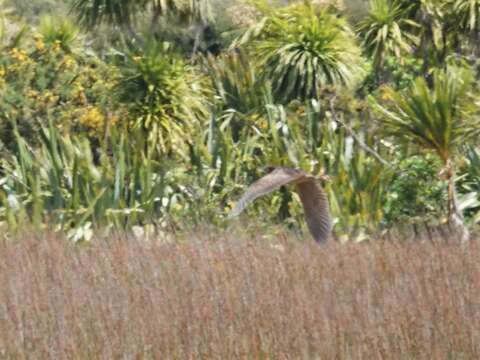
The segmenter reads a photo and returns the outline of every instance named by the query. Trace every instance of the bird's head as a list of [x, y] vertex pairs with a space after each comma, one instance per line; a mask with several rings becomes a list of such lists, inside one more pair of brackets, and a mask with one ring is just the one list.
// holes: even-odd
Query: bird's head
[[322, 174], [316, 177], [318, 180], [327, 182], [331, 181], [331, 177], [329, 175], [325, 174]]
[[275, 170], [278, 167], [276, 166], [266, 165], [268, 166], [265, 166], [261, 168], [261, 172], [264, 174], [268, 174]]

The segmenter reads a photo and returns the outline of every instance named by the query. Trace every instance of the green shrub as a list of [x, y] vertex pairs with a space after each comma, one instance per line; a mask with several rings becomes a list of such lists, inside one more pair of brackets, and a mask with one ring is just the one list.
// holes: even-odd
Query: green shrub
[[386, 198], [384, 223], [389, 226], [392, 226], [409, 223], [430, 223], [435, 225], [446, 221], [445, 217], [447, 206], [447, 186], [446, 182], [438, 177], [442, 167], [440, 160], [432, 156], [413, 156], [404, 160], [400, 163], [398, 175], [394, 178], [391, 184], [388, 188], [388, 194]]

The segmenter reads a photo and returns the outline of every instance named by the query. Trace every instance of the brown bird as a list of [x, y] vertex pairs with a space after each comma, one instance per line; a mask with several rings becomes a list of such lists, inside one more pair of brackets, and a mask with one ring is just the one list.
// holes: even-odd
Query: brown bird
[[238, 215], [252, 202], [257, 198], [270, 192], [284, 185], [292, 183], [296, 184], [297, 191], [300, 197], [304, 209], [305, 217], [308, 227], [315, 241], [320, 242], [325, 242], [329, 237], [332, 226], [327, 195], [317, 180], [327, 180], [328, 176], [323, 175], [318, 178], [301, 170], [282, 167], [267, 167], [267, 174], [252, 184], [246, 191], [229, 214], [230, 218]]

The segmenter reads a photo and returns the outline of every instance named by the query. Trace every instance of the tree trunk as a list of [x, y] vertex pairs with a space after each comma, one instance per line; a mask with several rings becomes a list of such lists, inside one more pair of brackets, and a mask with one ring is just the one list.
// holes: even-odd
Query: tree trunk
[[202, 23], [201, 25], [194, 25], [193, 28], [193, 32], [195, 33], [193, 47], [191, 55], [191, 59], [194, 59], [199, 49], [201, 40], [205, 27]]
[[124, 35], [124, 39], [125, 39], [128, 46], [130, 46], [136, 42], [141, 43], [142, 43], [142, 39], [139, 37], [130, 21], [128, 21], [120, 26], [122, 30]]
[[468, 229], [465, 224], [462, 212], [458, 207], [456, 190], [455, 185], [455, 174], [451, 160], [448, 160], [446, 166], [447, 177], [448, 185], [448, 220], [449, 224], [453, 229], [456, 235], [460, 237], [461, 242], [466, 242], [470, 240], [470, 234]]
[[150, 24], [150, 31], [149, 35], [152, 36], [154, 35], [158, 28], [158, 23], [160, 18], [162, 14], [162, 10], [161, 6], [157, 5], [153, 7], [153, 12]]

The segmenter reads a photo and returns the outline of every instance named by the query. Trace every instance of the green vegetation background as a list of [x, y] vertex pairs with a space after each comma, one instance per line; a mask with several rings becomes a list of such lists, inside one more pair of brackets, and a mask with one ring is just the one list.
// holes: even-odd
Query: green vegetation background
[[[444, 0], [298, 1], [134, 1], [130, 0], [2, 1], [0, 7], [0, 227], [3, 232], [16, 232], [26, 227], [62, 229], [74, 241], [90, 240], [93, 231], [131, 230], [144, 234], [171, 232], [206, 223], [227, 227], [226, 214], [243, 189], [259, 176], [264, 165], [291, 165], [313, 173], [328, 173], [333, 180], [327, 185], [337, 236], [362, 241], [369, 233], [420, 226], [434, 227], [448, 222], [472, 229], [480, 222], [480, 176], [478, 64], [480, 24], [480, 1]], [[256, 217], [252, 231], [260, 224], [273, 233], [282, 224], [302, 232], [302, 209], [295, 194], [282, 190], [254, 204], [248, 212]]]

